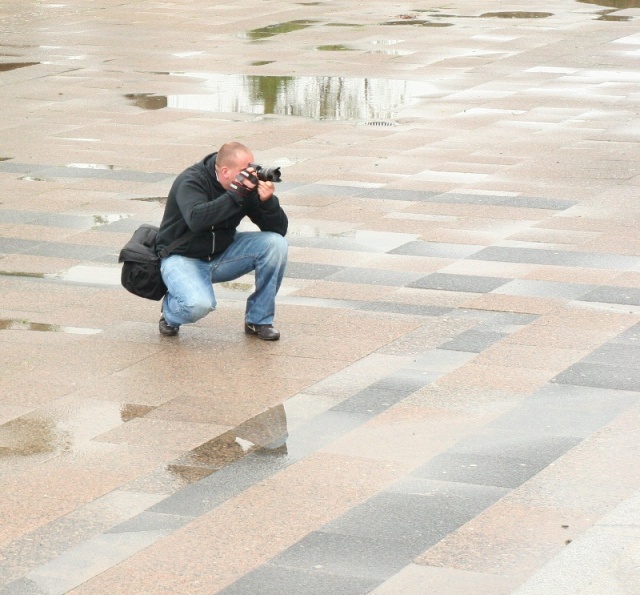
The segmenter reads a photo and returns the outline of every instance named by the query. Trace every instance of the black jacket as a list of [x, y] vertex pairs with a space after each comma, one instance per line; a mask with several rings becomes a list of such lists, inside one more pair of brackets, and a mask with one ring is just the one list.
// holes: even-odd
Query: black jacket
[[275, 195], [265, 202], [260, 201], [257, 191], [244, 198], [225, 190], [217, 180], [214, 167], [217, 153], [213, 153], [185, 170], [175, 180], [170, 190], [162, 221], [158, 233], [156, 246], [159, 251], [190, 230], [195, 234], [187, 242], [173, 250], [171, 254], [179, 254], [193, 258], [208, 259], [226, 249], [233, 241], [236, 229], [242, 219], [246, 216], [262, 231], [272, 231], [284, 236], [288, 226], [288, 220]]

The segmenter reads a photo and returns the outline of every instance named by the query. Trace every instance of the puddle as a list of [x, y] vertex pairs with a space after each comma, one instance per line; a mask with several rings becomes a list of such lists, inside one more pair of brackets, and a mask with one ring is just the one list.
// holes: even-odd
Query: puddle
[[124, 96], [135, 104], [138, 107], [148, 110], [158, 110], [167, 107], [167, 96], [159, 96], [149, 93], [142, 93], [140, 94], [128, 94]]
[[276, 62], [272, 60], [265, 60], [263, 61], [255, 61], [250, 63], [250, 65], [255, 66], [262, 66], [274, 63]]
[[93, 221], [92, 228], [100, 227], [104, 225], [108, 225], [115, 222], [125, 219], [129, 217], [128, 215], [118, 214], [103, 214], [99, 215], [93, 215]]
[[304, 117], [320, 120], [349, 120], [354, 119], [383, 120], [395, 117], [399, 111], [411, 105], [421, 98], [431, 95], [437, 88], [426, 82], [400, 80], [336, 77], [232, 75], [208, 73], [192, 73], [188, 76], [202, 79], [206, 94], [155, 96], [151, 94], [124, 95], [142, 109], [159, 109], [163, 107], [178, 109], [228, 113], [248, 113], [262, 115], [280, 115]]
[[85, 400], [81, 404], [74, 400], [45, 406], [44, 411], [31, 413], [0, 425], [0, 456], [28, 456], [66, 453], [71, 452], [77, 447], [97, 436], [135, 418], [144, 416], [155, 407], [106, 401]]
[[620, 22], [624, 22], [629, 21], [633, 19], [633, 17], [627, 16], [605, 15], [603, 15], [594, 20], [603, 21]]
[[531, 12], [516, 11], [512, 12], [492, 12], [481, 14], [479, 18], [492, 18], [515, 19], [527, 19], [546, 18], [554, 15], [553, 13], [541, 12]]
[[254, 452], [260, 451], [275, 454], [286, 454], [286, 441], [288, 437], [287, 423], [284, 405], [278, 405], [250, 419], [236, 427], [187, 453], [177, 462], [181, 465], [218, 469], [228, 465]]
[[223, 282], [218, 285], [234, 291], [248, 292], [253, 290], [254, 286], [252, 283], [247, 283], [232, 281], [228, 282]]
[[341, 44], [336, 44], [332, 45], [326, 45], [318, 46], [316, 49], [320, 51], [355, 51], [355, 49]]
[[104, 267], [79, 265], [73, 267], [62, 273], [45, 274], [45, 278], [57, 279], [68, 282], [87, 284], [110, 285], [120, 285], [121, 270], [120, 267]]
[[379, 24], [382, 26], [392, 26], [405, 25], [414, 26], [437, 27], [446, 27], [453, 26], [453, 23], [446, 23], [429, 21], [421, 20], [410, 20], [398, 20], [383, 22]]
[[13, 159], [12, 157], [0, 157], [0, 162], [7, 161]]
[[142, 197], [129, 199], [132, 200], [146, 202], [153, 202], [164, 203], [166, 202], [168, 197], [164, 196], [161, 197], [159, 196], [155, 197]]
[[582, 3], [600, 6], [618, 9], [618, 10], [632, 8], [640, 8], [640, 0], [576, 0], [580, 3]]
[[26, 181], [44, 182], [48, 180], [44, 180], [46, 179], [30, 176], [23, 176], [19, 178], [19, 180]]
[[0, 319], [0, 330], [22, 330], [44, 332], [60, 332], [69, 334], [90, 335], [102, 333], [102, 329], [98, 329], [77, 327], [71, 327], [45, 323], [36, 323], [25, 320], [13, 319]]
[[17, 271], [0, 271], [0, 276], [26, 277], [31, 278], [43, 278], [45, 277], [44, 273], [37, 273]]
[[65, 167], [71, 168], [82, 169], [105, 170], [116, 170], [123, 169], [117, 167], [113, 165], [100, 164], [82, 163], [73, 163], [68, 165]]
[[15, 62], [16, 63], [0, 63], [0, 72], [4, 72], [18, 69], [35, 65], [40, 64], [40, 62], [23, 62], [19, 63]]
[[317, 21], [309, 20], [294, 20], [251, 30], [241, 34], [242, 37], [252, 40], [252, 41], [268, 39], [274, 36], [302, 30], [317, 24]]

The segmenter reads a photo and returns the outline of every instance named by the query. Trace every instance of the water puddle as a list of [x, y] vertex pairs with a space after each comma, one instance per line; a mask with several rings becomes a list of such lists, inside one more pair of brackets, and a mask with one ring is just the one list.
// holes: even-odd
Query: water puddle
[[13, 63], [0, 63], [0, 72], [4, 72], [18, 69], [35, 65], [40, 64], [40, 62], [22, 62], [20, 63], [17, 62]]
[[129, 199], [132, 200], [146, 202], [157, 202], [161, 204], [166, 203], [168, 197], [164, 196], [158, 196], [154, 197], [140, 197]]
[[44, 411], [31, 413], [0, 425], [0, 457], [9, 457], [59, 454], [71, 452], [83, 443], [132, 419], [145, 415], [155, 407], [106, 401], [95, 401], [86, 399], [80, 403], [76, 400], [64, 401], [47, 406]]
[[317, 21], [309, 20], [296, 20], [270, 25], [245, 32], [240, 36], [253, 41], [268, 39], [274, 36], [302, 30], [317, 24]]
[[82, 163], [73, 163], [65, 166], [69, 168], [81, 169], [104, 170], [117, 170], [124, 169], [111, 165], [102, 164]]
[[627, 16], [611, 15], [607, 14], [601, 16], [594, 20], [602, 21], [619, 22], [624, 22], [629, 21], [633, 19], [633, 17]]
[[126, 94], [125, 98], [129, 99], [136, 106], [148, 110], [158, 110], [167, 107], [167, 96], [160, 96], [149, 93], [141, 93], [139, 94]]
[[276, 62], [272, 60], [264, 60], [262, 61], [254, 61], [250, 63], [250, 65], [255, 66], [262, 66], [274, 63]]
[[320, 51], [355, 51], [355, 48], [340, 44], [335, 44], [331, 45], [322, 45], [315, 48]]
[[85, 284], [112, 285], [120, 285], [121, 269], [118, 267], [106, 267], [77, 265], [61, 273], [53, 273], [44, 275], [47, 278], [56, 279], [67, 282]]
[[37, 273], [17, 271], [0, 271], [0, 276], [24, 277], [31, 278], [43, 278], [45, 277], [44, 273]]
[[7, 161], [13, 159], [12, 157], [0, 157], [0, 162]]
[[553, 13], [543, 12], [534, 12], [516, 11], [511, 12], [491, 12], [485, 13], [480, 15], [480, 18], [491, 18], [514, 19], [529, 19], [546, 18], [554, 15]]
[[69, 327], [52, 324], [31, 322], [26, 320], [10, 319], [0, 319], [0, 330], [22, 330], [44, 332], [59, 332], [71, 334], [88, 335], [98, 334], [102, 332], [102, 329], [98, 329], [77, 327]]
[[235, 291], [245, 292], [252, 291], [254, 287], [253, 283], [248, 283], [233, 281], [223, 282], [219, 284], [221, 286], [230, 290]]
[[446, 23], [415, 19], [416, 20], [398, 20], [388, 21], [380, 23], [380, 25], [385, 26], [391, 26], [408, 25], [413, 26], [436, 27], [446, 27], [453, 26], [453, 23]]
[[244, 422], [238, 426], [185, 454], [177, 463], [189, 467], [207, 467], [213, 469], [219, 469], [232, 463], [254, 452], [259, 451], [275, 454], [286, 454], [286, 441], [288, 437], [287, 423], [284, 405], [278, 405]]
[[246, 113], [262, 115], [280, 115], [304, 117], [320, 120], [349, 120], [356, 119], [383, 120], [395, 117], [401, 110], [438, 91], [432, 84], [416, 81], [337, 77], [330, 76], [320, 77], [303, 76], [297, 77], [217, 74], [211, 73], [190, 73], [189, 76], [202, 79], [206, 94], [157, 96], [147, 93], [124, 96], [142, 109], [159, 109], [164, 108], [229, 113]]
[[618, 10], [632, 8], [640, 8], [640, 0], [576, 0], [580, 3], [590, 4], [605, 7], [614, 8]]
[[100, 214], [98, 215], [93, 215], [92, 219], [93, 219], [91, 227], [95, 228], [110, 224], [125, 219], [129, 217], [128, 215], [120, 214]]

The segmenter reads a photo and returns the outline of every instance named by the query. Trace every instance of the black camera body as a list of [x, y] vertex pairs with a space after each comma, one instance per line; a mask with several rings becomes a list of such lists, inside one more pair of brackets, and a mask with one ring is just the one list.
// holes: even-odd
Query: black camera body
[[250, 164], [250, 166], [254, 168], [256, 172], [258, 179], [263, 181], [280, 182], [281, 180], [281, 176], [280, 167], [264, 167], [260, 165], [256, 164]]

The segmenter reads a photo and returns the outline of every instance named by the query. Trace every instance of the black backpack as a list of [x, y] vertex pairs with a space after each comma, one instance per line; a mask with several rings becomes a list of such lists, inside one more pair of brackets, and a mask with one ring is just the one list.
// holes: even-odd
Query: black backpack
[[194, 235], [191, 230], [173, 242], [169, 246], [158, 253], [156, 249], [156, 239], [159, 227], [148, 224], [142, 224], [134, 233], [132, 237], [122, 249], [119, 256], [119, 262], [123, 263], [121, 275], [121, 283], [125, 289], [137, 296], [156, 301], [162, 300], [167, 290], [162, 278], [160, 270], [161, 259], [166, 257], [187, 239]]

